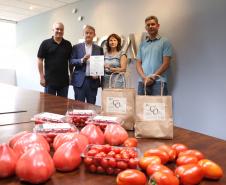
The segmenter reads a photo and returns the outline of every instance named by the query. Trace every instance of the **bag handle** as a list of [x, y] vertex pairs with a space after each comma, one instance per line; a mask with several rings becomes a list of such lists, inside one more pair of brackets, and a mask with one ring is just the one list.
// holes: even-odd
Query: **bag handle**
[[[160, 93], [161, 91], [160, 96], [163, 96], [164, 83], [162, 79], [162, 76], [158, 75], [155, 75], [156, 76], [160, 79], [161, 85], [160, 89], [161, 87], [160, 91], [161, 89]], [[144, 89], [145, 97], [147, 95], [146, 92], [146, 83], [144, 83]], [[150, 77], [154, 76], [154, 74], [152, 74], [146, 77]]]
[[[123, 84], [125, 89], [126, 87], [125, 73], [123, 72], [118, 72], [120, 73], [116, 72], [114, 72], [110, 75], [109, 82], [109, 88], [113, 88], [112, 87], [113, 84], [115, 88], [116, 87], [116, 83], [121, 75], [123, 78]], [[112, 84], [112, 78], [113, 74], [116, 74], [115, 82]]]

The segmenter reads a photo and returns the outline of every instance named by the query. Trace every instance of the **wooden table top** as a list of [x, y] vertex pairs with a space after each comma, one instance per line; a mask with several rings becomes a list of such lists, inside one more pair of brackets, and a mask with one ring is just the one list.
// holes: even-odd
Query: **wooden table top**
[[[0, 84], [1, 89], [0, 96], [2, 102], [2, 94], [4, 94], [4, 104], [1, 104], [0, 108], [1, 112], [26, 110], [26, 112], [16, 113], [8, 113], [0, 114], [0, 143], [7, 142], [10, 137], [21, 131], [27, 130], [31, 132], [35, 124], [30, 121], [31, 116], [40, 112], [44, 112], [44, 111], [64, 114], [68, 108], [73, 105], [76, 109], [94, 109], [100, 112], [100, 107], [71, 100], [65, 98], [57, 97], [34, 91], [27, 90], [16, 87]], [[226, 172], [226, 162], [225, 158], [226, 154], [226, 141], [188, 130], [176, 127], [174, 127], [174, 136], [173, 140], [149, 139], [138, 139], [138, 148], [143, 152], [150, 148], [156, 147], [162, 144], [182, 143], [186, 145], [190, 148], [200, 150], [208, 158], [220, 164], [224, 172]], [[55, 172], [51, 179], [43, 184], [50, 185], [89, 185], [98, 185], [102, 184], [107, 185], [116, 185], [116, 176], [92, 174], [85, 171], [83, 164], [78, 169], [72, 172], [68, 173]], [[17, 185], [26, 184], [20, 182], [16, 176], [0, 180], [0, 185]], [[226, 178], [225, 175], [218, 181], [203, 180], [199, 185], [226, 185]], [[4, 91], [11, 90], [11, 93], [7, 94], [2, 92], [4, 86]], [[130, 135], [133, 135], [133, 132], [129, 132]]]

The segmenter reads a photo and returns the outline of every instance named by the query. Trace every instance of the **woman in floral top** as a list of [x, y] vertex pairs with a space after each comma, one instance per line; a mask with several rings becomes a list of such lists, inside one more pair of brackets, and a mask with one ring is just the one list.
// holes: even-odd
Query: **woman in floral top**
[[120, 75], [121, 76], [117, 76], [118, 74], [116, 73], [119, 73], [126, 72], [127, 64], [127, 57], [125, 53], [121, 49], [121, 39], [118, 35], [113, 33], [107, 39], [106, 45], [107, 49], [107, 50], [105, 54], [105, 73], [103, 81], [103, 88], [109, 88], [109, 82], [111, 74], [112, 74], [111, 85], [114, 88], [123, 88], [124, 84], [124, 76]]

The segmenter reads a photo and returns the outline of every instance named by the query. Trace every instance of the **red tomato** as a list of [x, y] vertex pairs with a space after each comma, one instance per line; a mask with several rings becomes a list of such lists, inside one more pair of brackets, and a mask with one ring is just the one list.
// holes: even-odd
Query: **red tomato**
[[114, 151], [111, 151], [106, 155], [110, 157], [115, 157], [115, 152]]
[[93, 158], [91, 157], [85, 157], [83, 161], [84, 161], [85, 165], [89, 166], [89, 165], [93, 164]]
[[138, 160], [133, 158], [130, 158], [129, 161], [129, 168], [132, 169], [136, 169], [138, 165]]
[[73, 142], [74, 141], [77, 143], [80, 153], [84, 152], [84, 151], [89, 143], [89, 141], [87, 137], [81, 134], [75, 134], [73, 138]]
[[128, 168], [128, 166], [127, 162], [123, 161], [117, 161], [117, 168], [124, 170]]
[[31, 133], [27, 131], [23, 131], [21, 132], [20, 132], [10, 138], [9, 143], [9, 145], [12, 149], [14, 145], [19, 138], [28, 133]]
[[97, 167], [93, 164], [91, 164], [88, 169], [90, 172], [95, 173], [97, 169]]
[[74, 136], [78, 134], [77, 133], [73, 133], [69, 132], [70, 133], [60, 133], [54, 138], [53, 145], [54, 150], [57, 150], [58, 147], [62, 145], [62, 144], [66, 142], [71, 141]]
[[19, 178], [20, 180], [36, 184], [45, 182], [46, 181], [51, 177], [55, 170], [54, 164], [52, 159], [49, 153], [45, 150], [36, 146], [28, 150], [21, 156], [17, 162], [16, 167], [16, 174]]
[[93, 149], [97, 151], [98, 152], [104, 152], [105, 150], [105, 146], [103, 145], [92, 145], [91, 147], [91, 151]]
[[128, 138], [128, 134], [126, 130], [124, 128], [117, 124], [108, 124], [106, 128], [104, 133], [105, 141], [109, 144], [115, 146], [123, 144], [126, 139]]
[[103, 160], [102, 158], [100, 163], [103, 168], [107, 168], [108, 166], [108, 159], [107, 158], [103, 158]]
[[99, 153], [98, 152], [96, 149], [92, 149], [88, 151], [86, 155], [89, 156], [94, 156]]
[[136, 138], [129, 138], [125, 140], [123, 144], [124, 146], [129, 147], [137, 147], [138, 142]]
[[161, 163], [164, 164], [168, 162], [169, 160], [169, 156], [165, 151], [158, 149], [151, 149], [147, 150], [144, 154], [145, 157], [152, 156], [157, 156], [161, 159]]
[[139, 167], [144, 170], [146, 170], [147, 166], [150, 164], [161, 164], [161, 160], [160, 157], [156, 156], [151, 156], [147, 157], [142, 157], [139, 161]]
[[8, 146], [10, 145], [3, 143], [5, 144], [0, 144], [0, 178], [3, 178], [8, 177], [14, 174], [15, 172], [16, 164], [17, 160], [17, 156], [15, 152]]
[[117, 166], [116, 159], [112, 158], [110, 158], [109, 157], [108, 162], [109, 167], [115, 168]]
[[151, 177], [151, 182], [152, 184], [161, 185], [179, 185], [179, 181], [177, 177], [173, 174], [165, 173], [162, 171], [158, 171], [154, 173]]
[[72, 142], [67, 142], [61, 145], [55, 152], [53, 156], [53, 158], [54, 164], [57, 170], [66, 172], [71, 171], [75, 169], [79, 166], [81, 162], [80, 151], [78, 146], [76, 142], [70, 141]]
[[154, 173], [158, 171], [159, 171], [169, 174], [174, 174], [173, 171], [164, 165], [160, 164], [151, 164], [149, 165], [148, 165], [146, 169], [146, 173], [150, 176]]
[[188, 147], [186, 145], [179, 143], [175, 143], [177, 144], [174, 144], [170, 147], [176, 151], [176, 157], [177, 157], [179, 153], [184, 151], [188, 150]]
[[138, 170], [132, 169], [127, 169], [129, 170], [125, 170], [119, 173], [116, 180], [117, 184], [118, 185], [145, 185], [146, 183], [146, 178], [145, 174]]
[[187, 164], [197, 164], [198, 162], [198, 158], [196, 156], [192, 155], [181, 155], [183, 156], [179, 156], [176, 161], [177, 166], [179, 166]]
[[111, 151], [112, 150], [114, 152], [116, 153], [114, 154], [120, 154], [121, 153], [121, 149], [118, 147], [112, 147]]
[[219, 165], [212, 161], [207, 159], [203, 159], [199, 161], [198, 164], [202, 169], [204, 173], [204, 177], [210, 179], [216, 180], [221, 178], [223, 175], [223, 171], [221, 167]]
[[198, 150], [190, 149], [191, 150], [187, 150], [179, 153], [178, 157], [185, 155], [192, 155], [196, 156], [198, 160], [204, 159], [204, 155], [199, 151]]
[[89, 124], [84, 127], [82, 129], [80, 133], [83, 135], [87, 136], [88, 140], [90, 144], [98, 144], [103, 145], [105, 141], [104, 135], [100, 128], [92, 124]]
[[200, 183], [203, 177], [203, 172], [201, 168], [198, 164], [186, 164], [188, 165], [183, 165], [176, 168], [175, 170], [175, 174], [178, 178], [179, 177], [181, 183], [185, 185], [195, 185]]
[[176, 150], [167, 145], [162, 145], [158, 147], [158, 149], [163, 150], [168, 153], [169, 157], [169, 161], [174, 161], [176, 159], [177, 155]]
[[105, 153], [109, 153], [111, 151], [112, 147], [108, 144], [106, 144], [105, 146], [104, 144], [104, 149]]
[[105, 170], [102, 166], [98, 166], [97, 169], [97, 173], [104, 173], [105, 171]]
[[44, 137], [39, 134], [33, 133], [27, 133], [18, 139], [14, 145], [14, 147], [13, 148], [17, 155], [21, 156], [22, 154], [31, 148], [35, 146], [37, 146], [44, 149], [49, 152], [50, 151], [50, 147], [48, 143]]
[[115, 172], [114, 168], [109, 167], [105, 169], [107, 170], [106, 171], [108, 175], [113, 175]]

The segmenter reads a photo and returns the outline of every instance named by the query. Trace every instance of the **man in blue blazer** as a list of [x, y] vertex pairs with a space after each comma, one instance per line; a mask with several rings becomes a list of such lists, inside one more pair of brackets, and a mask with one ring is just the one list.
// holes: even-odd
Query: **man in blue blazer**
[[85, 25], [87, 26], [84, 29], [84, 34], [85, 42], [74, 45], [72, 49], [72, 53], [70, 61], [70, 63], [74, 68], [71, 79], [71, 85], [73, 85], [74, 91], [75, 100], [77, 100], [93, 104], [95, 104], [96, 100], [97, 91], [101, 84], [100, 77], [96, 76], [90, 76], [90, 67], [89, 60], [91, 55], [103, 55], [103, 48], [100, 47], [93, 43], [93, 39], [95, 36], [95, 28], [89, 25]]

